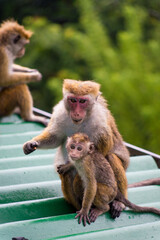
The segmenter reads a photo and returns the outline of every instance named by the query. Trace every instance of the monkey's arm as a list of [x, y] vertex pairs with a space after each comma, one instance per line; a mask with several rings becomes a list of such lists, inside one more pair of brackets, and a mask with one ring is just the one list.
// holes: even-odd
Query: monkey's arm
[[35, 69], [31, 69], [27, 67], [25, 67], [15, 64], [13, 64], [12, 67], [12, 71], [17, 72], [26, 72], [26, 73], [38, 71]]
[[62, 127], [59, 123], [59, 126], [54, 119], [54, 114], [53, 114], [51, 119], [48, 125], [41, 134], [35, 137], [31, 140], [27, 142], [23, 145], [23, 150], [25, 154], [28, 154], [34, 151], [38, 148], [39, 149], [44, 149], [55, 148], [61, 145], [64, 140], [64, 136], [65, 137], [63, 133], [64, 132]]
[[32, 81], [40, 81], [42, 77], [40, 73], [37, 71], [29, 73], [19, 72], [11, 72], [8, 76], [8, 74], [0, 79], [0, 86], [4, 87], [13, 86], [19, 84], [28, 83]]
[[97, 187], [97, 183], [94, 174], [94, 170], [92, 166], [92, 164], [86, 164], [86, 161], [82, 168], [84, 168], [85, 174], [84, 172], [85, 183], [85, 187], [83, 199], [82, 203], [82, 207], [80, 211], [77, 211], [77, 214], [75, 218], [78, 218], [79, 216], [79, 222], [80, 224], [83, 219], [84, 227], [86, 224], [86, 220], [90, 225], [90, 222], [88, 214], [94, 199], [96, 195]]
[[79, 224], [83, 221], [85, 227], [86, 223], [86, 220], [90, 225], [90, 222], [88, 214], [92, 204], [95, 197], [97, 188], [97, 184], [95, 180], [94, 182], [95, 179], [87, 185], [85, 189], [84, 194], [82, 205], [82, 207], [80, 211], [77, 211], [77, 214], [75, 218], [78, 218], [79, 216]]
[[94, 140], [95, 144], [96, 145], [99, 152], [103, 154], [103, 156], [106, 156], [111, 150], [113, 146], [113, 139], [111, 129], [109, 126], [101, 132], [98, 136], [97, 141], [96, 139]]

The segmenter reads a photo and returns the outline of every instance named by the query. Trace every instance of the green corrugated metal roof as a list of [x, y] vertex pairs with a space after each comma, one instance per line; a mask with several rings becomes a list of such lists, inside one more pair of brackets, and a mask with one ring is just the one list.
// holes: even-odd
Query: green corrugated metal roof
[[[142, 214], [134, 213], [129, 210], [125, 210], [117, 220], [111, 219], [109, 213], [104, 214], [97, 219], [96, 222], [86, 226], [79, 225], [75, 216], [75, 211], [70, 205], [66, 203], [62, 195], [59, 177], [54, 171], [53, 166], [54, 157], [56, 150], [42, 150], [36, 151], [30, 155], [25, 156], [22, 149], [23, 143], [41, 132], [43, 128], [40, 124], [34, 123], [25, 123], [15, 115], [1, 119], [0, 124], [0, 240], [10, 240], [14, 237], [24, 237], [30, 240], [44, 240], [59, 239], [63, 238], [68, 239], [98, 239], [108, 239], [129, 240], [133, 239], [140, 240], [149, 239], [160, 240], [160, 217], [153, 214]], [[160, 170], [151, 156], [138, 156], [136, 157], [131, 157], [131, 163], [127, 173], [128, 182], [131, 183], [146, 179], [160, 176]], [[129, 198], [133, 203], [160, 208], [160, 186], [146, 186], [148, 187], [134, 188], [129, 189]]]

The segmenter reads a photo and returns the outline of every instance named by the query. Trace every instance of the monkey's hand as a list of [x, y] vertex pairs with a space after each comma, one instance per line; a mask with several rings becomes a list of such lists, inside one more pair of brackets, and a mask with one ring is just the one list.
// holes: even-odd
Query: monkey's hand
[[86, 226], [86, 222], [88, 222], [90, 225], [90, 220], [88, 216], [88, 212], [82, 208], [81, 210], [76, 212], [78, 214], [74, 217], [77, 218], [79, 217], [79, 223], [80, 225], [83, 219], [83, 221], [84, 226]]
[[34, 141], [30, 141], [26, 142], [23, 146], [23, 150], [26, 155], [31, 153], [31, 152], [35, 151], [38, 145], [38, 142]]
[[60, 174], [64, 175], [67, 171], [66, 172], [67, 169], [65, 164], [62, 164], [57, 167], [57, 172]]
[[58, 173], [63, 175], [70, 170], [73, 166], [71, 163], [66, 163], [68, 164], [62, 164], [58, 166], [57, 167], [57, 171]]
[[34, 71], [30, 73], [29, 73], [31, 77], [31, 81], [40, 81], [42, 78], [42, 76], [40, 72], [36, 70]]

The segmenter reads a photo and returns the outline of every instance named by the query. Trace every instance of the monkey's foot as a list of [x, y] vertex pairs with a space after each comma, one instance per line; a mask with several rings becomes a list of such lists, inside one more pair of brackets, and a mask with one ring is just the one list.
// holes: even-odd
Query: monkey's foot
[[96, 208], [92, 208], [89, 215], [90, 222], [95, 222], [95, 221], [99, 215], [100, 215], [104, 212]]
[[124, 208], [124, 206], [121, 202], [114, 200], [114, 201], [110, 203], [110, 213], [112, 218], [114, 219], [119, 217]]
[[47, 126], [49, 121], [50, 120], [44, 117], [38, 116], [37, 116], [33, 114], [31, 114], [33, 115], [23, 119], [26, 121], [37, 122], [43, 124], [45, 126]]

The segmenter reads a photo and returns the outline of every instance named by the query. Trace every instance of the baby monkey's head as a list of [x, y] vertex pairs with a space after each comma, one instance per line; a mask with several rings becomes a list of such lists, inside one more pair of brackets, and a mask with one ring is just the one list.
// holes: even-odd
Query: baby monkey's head
[[88, 155], [93, 153], [94, 149], [94, 144], [92, 143], [87, 135], [83, 133], [77, 133], [69, 137], [68, 137], [66, 145], [67, 150], [69, 158], [73, 161], [81, 160]]

